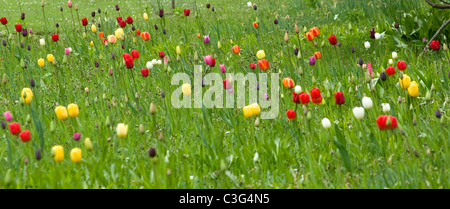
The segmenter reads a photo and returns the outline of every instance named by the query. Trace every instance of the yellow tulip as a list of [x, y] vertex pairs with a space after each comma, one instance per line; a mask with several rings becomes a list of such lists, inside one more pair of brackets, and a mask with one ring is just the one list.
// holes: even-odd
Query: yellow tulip
[[144, 13], [143, 16], [144, 20], [147, 21], [148, 21], [149, 18], [147, 13]]
[[259, 50], [257, 53], [257, 58], [261, 60], [265, 58], [265, 56], [266, 56], [264, 51], [263, 50]]
[[187, 83], [186, 83], [182, 85], [182, 93], [187, 96], [191, 95], [191, 85]]
[[119, 138], [125, 138], [127, 135], [128, 129], [128, 125], [126, 125], [123, 123], [119, 123], [116, 130], [117, 134]]
[[248, 118], [252, 116], [252, 111], [250, 107], [249, 106], [245, 106], [243, 109], [244, 116]]
[[76, 163], [81, 162], [82, 158], [82, 153], [81, 149], [77, 148], [73, 148], [70, 153], [70, 155], [72, 162]]
[[73, 104], [69, 104], [68, 107], [69, 116], [72, 117], [77, 117], [79, 114], [79, 109], [77, 105], [78, 104], [71, 103]]
[[24, 88], [21, 93], [21, 96], [25, 102], [25, 103], [30, 104], [33, 97], [33, 93], [31, 89], [29, 88]]
[[252, 113], [252, 115], [259, 115], [261, 111], [261, 110], [260, 106], [256, 103], [254, 103], [250, 105]]
[[58, 146], [53, 146], [52, 149], [52, 155], [54, 159], [54, 161], [59, 162], [63, 160], [64, 158], [64, 150], [62, 146], [60, 145], [56, 145]]
[[181, 50], [179, 46], [177, 46], [176, 49], [176, 53], [177, 55], [181, 55]]
[[419, 88], [418, 84], [415, 81], [411, 82], [411, 83], [407, 90], [408, 90], [409, 95], [413, 97], [417, 97], [419, 94]]
[[51, 62], [49, 63], [53, 62], [54, 58], [55, 57], [51, 54], [48, 54], [47, 57], [48, 62]]
[[406, 89], [410, 86], [411, 82], [411, 78], [407, 75], [405, 74], [404, 73], [403, 78], [399, 78], [399, 82], [402, 89]]
[[122, 28], [118, 28], [115, 32], [115, 35], [117, 39], [123, 39], [124, 37], [124, 32]]
[[41, 58], [39, 59], [38, 60], [38, 64], [40, 67], [44, 67], [45, 63], [45, 60]]
[[85, 138], [84, 143], [85, 147], [88, 151], [93, 150], [93, 145], [90, 139], [91, 138]]
[[57, 117], [59, 120], [63, 120], [67, 119], [68, 115], [68, 113], [66, 107], [62, 106], [59, 106], [55, 108], [55, 112], [57, 116]]
[[97, 27], [93, 24], [92, 23], [91, 30], [94, 34], [95, 33], [97, 32]]
[[94, 44], [92, 40], [90, 43], [91, 48], [93, 45], [94, 47]]

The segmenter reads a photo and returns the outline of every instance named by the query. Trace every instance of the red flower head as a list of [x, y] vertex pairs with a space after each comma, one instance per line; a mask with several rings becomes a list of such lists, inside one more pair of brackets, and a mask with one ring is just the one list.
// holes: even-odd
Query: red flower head
[[311, 96], [311, 98], [314, 104], [320, 104], [322, 101], [322, 97], [320, 91], [321, 90], [317, 88], [313, 88], [310, 92]]
[[140, 36], [141, 35], [141, 31], [140, 30], [136, 30], [135, 34], [136, 36]]
[[123, 56], [125, 63], [127, 68], [130, 69], [134, 67], [134, 65], [133, 60], [131, 55], [127, 53], [124, 53]]
[[146, 41], [150, 39], [150, 34], [147, 32], [143, 32], [142, 31], [141, 36], [144, 41]]
[[337, 40], [335, 36], [336, 35], [331, 35], [328, 39], [331, 45], [336, 45], [337, 44]]
[[131, 16], [128, 16], [126, 20], [126, 23], [131, 24], [133, 23], [133, 18], [132, 20]]
[[19, 124], [20, 123], [14, 122], [12, 123], [11, 123], [7, 126], [9, 126], [10, 133], [13, 135], [16, 135], [20, 133], [21, 132], [21, 128]]
[[59, 39], [59, 35], [57, 34], [53, 34], [52, 36], [52, 40], [55, 42], [57, 42]]
[[122, 20], [123, 21], [122, 17], [118, 17], [116, 18], [118, 22], [119, 24]]
[[223, 79], [223, 83], [224, 89], [228, 89], [226, 90], [231, 89], [232, 89], [233, 85], [229, 82], [229, 79], [225, 79], [224, 81]]
[[211, 62], [209, 66], [212, 67], [214, 67], [216, 63], [215, 59], [213, 58], [211, 58]]
[[[401, 60], [397, 62], [397, 68], [401, 71], [405, 70], [407, 67], [406, 63], [403, 61]], [[394, 72], [395, 74], [395, 71]]]
[[189, 16], [190, 13], [190, 9], [184, 9], [184, 14], [185, 16]]
[[391, 76], [395, 74], [395, 68], [391, 66], [389, 66], [388, 68], [387, 66], [386, 73], [390, 76]]
[[30, 131], [28, 130], [24, 130], [26, 131], [21, 132], [19, 136], [20, 136], [21, 140], [24, 142], [30, 141], [31, 139]]
[[397, 120], [394, 116], [380, 115], [376, 120], [376, 122], [380, 130], [393, 129], [397, 128]]
[[287, 116], [289, 120], [292, 120], [296, 118], [296, 112], [295, 111], [291, 109], [292, 110], [288, 110], [286, 113]]
[[131, 53], [132, 58], [133, 56], [133, 60], [136, 59], [140, 58], [139, 57], [139, 52], [136, 50], [132, 50]]
[[104, 32], [99, 32], [98, 36], [99, 34], [99, 38], [103, 39], [104, 37]]
[[103, 39], [103, 44], [104, 46], [106, 42], [107, 44], [107, 39]]
[[253, 22], [253, 26], [256, 30], [259, 26], [257, 22]]
[[16, 24], [15, 27], [16, 31], [18, 32], [22, 32], [22, 25], [20, 24]]
[[431, 41], [430, 46], [433, 50], [438, 51], [440, 49], [440, 45], [438, 40], [433, 40], [435, 41]]
[[122, 21], [119, 22], [119, 26], [123, 28], [124, 27], [126, 27], [126, 22], [122, 20]]
[[299, 104], [301, 103], [300, 98], [300, 94], [295, 93], [295, 91], [292, 91], [292, 99], [294, 103]]
[[302, 104], [305, 105], [309, 104], [310, 100], [310, 96], [306, 93], [305, 92], [301, 92], [300, 95], [300, 99]]
[[159, 56], [160, 58], [164, 58], [165, 55], [163, 51], [159, 51]]
[[2, 25], [6, 25], [8, 22], [6, 18], [5, 17], [1, 17], [3, 18], [0, 18], [0, 23], [1, 21]]
[[258, 65], [260, 69], [264, 71], [268, 69], [269, 68], [269, 64], [268, 60], [262, 59], [263, 60], [258, 60]]
[[149, 73], [149, 70], [146, 68], [145, 68], [141, 70], [141, 73], [143, 77], [148, 77]]
[[342, 92], [339, 91], [335, 93], [335, 102], [337, 105], [341, 105], [345, 103], [345, 98]]
[[250, 67], [252, 70], [256, 68], [256, 65], [254, 63], [250, 63]]
[[82, 20], [82, 24], [83, 26], [87, 26], [88, 22], [87, 18], [83, 18]]

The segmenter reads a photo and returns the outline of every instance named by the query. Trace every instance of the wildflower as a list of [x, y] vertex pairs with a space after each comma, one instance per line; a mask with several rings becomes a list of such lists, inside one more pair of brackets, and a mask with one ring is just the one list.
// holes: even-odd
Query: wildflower
[[79, 106], [78, 108], [77, 104], [71, 103], [73, 104], [69, 104], [67, 108], [68, 108], [68, 112], [70, 117], [77, 117], [79, 114]]
[[62, 106], [58, 106], [55, 108], [55, 112], [57, 116], [58, 120], [63, 120], [67, 119], [68, 115], [68, 113], [66, 107]]
[[79, 148], [73, 148], [70, 153], [70, 155], [72, 162], [76, 163], [81, 162], [82, 158], [82, 150]]
[[64, 150], [62, 146], [61, 145], [57, 145], [52, 147], [52, 151], [51, 153], [55, 162], [59, 162], [63, 160], [64, 158]]
[[128, 129], [128, 125], [126, 125], [123, 123], [119, 123], [117, 126], [116, 131], [119, 138], [125, 138], [127, 135]]

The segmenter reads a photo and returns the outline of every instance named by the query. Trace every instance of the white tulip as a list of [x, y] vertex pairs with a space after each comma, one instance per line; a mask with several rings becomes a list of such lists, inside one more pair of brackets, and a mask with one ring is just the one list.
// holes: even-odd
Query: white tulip
[[360, 119], [364, 118], [364, 108], [362, 107], [356, 107], [354, 108], [353, 109], [353, 113], [356, 119], [360, 120]]
[[250, 2], [249, 2], [246, 4], [250, 7], [252, 7], [252, 3]]
[[160, 61], [159, 59], [157, 62], [158, 65], [161, 65], [162, 63], [161, 59]]
[[72, 53], [72, 48], [71, 47], [68, 48], [70, 53], [71, 51]]
[[369, 49], [371, 45], [370, 44], [369, 42], [365, 42], [364, 45], [366, 49]]
[[302, 90], [301, 88], [302, 87], [298, 85], [296, 86], [295, 87], [295, 92], [296, 94], [300, 94]]
[[45, 46], [46, 42], [45, 43], [45, 39], [40, 39], [40, 44], [41, 46]]
[[153, 68], [153, 66], [152, 62], [149, 61], [149, 63], [148, 61], [146, 65], [147, 69], [149, 69], [149, 70]]
[[328, 118], [324, 118], [323, 120], [322, 118], [322, 125], [324, 129], [328, 129], [331, 128], [331, 123], [329, 119]]
[[392, 52], [392, 58], [395, 59], [398, 57], [398, 56], [396, 52]]
[[380, 33], [375, 33], [375, 39], [379, 40], [381, 37]]
[[373, 107], [373, 103], [370, 97], [363, 97], [362, 102], [363, 107], [366, 109], [371, 109]]
[[389, 64], [391, 65], [395, 64], [394, 63], [392, 59], [389, 59]]
[[155, 59], [154, 59], [151, 61], [153, 65], [156, 65], [157, 64], [157, 60]]
[[259, 160], [259, 154], [256, 152], [253, 159], [255, 163], [256, 162]]
[[383, 103], [381, 104], [382, 106], [382, 111], [385, 112], [390, 112], [391, 111], [390, 106], [390, 104], [388, 103]]

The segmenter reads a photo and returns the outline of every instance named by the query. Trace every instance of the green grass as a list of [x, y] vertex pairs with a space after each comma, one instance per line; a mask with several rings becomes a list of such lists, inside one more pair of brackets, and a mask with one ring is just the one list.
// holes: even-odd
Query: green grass
[[[172, 12], [169, 1], [160, 2], [165, 12], [164, 19], [152, 12], [158, 2], [148, 1], [148, 9], [142, 1], [120, 1], [120, 15], [109, 1], [72, 1], [80, 10], [68, 9], [66, 1], [45, 1], [45, 20], [40, 1], [2, 1], [1, 17], [8, 17], [9, 37], [4, 26], [0, 26], [1, 38], [7, 41], [7, 47], [0, 46], [0, 74], [8, 81], [0, 84], [0, 112], [11, 111], [15, 122], [31, 132], [31, 142], [24, 143], [7, 130], [0, 129], [0, 188], [449, 188], [449, 130], [449, 51], [433, 51], [418, 57], [424, 46], [423, 37], [429, 39], [448, 16], [447, 12], [433, 10], [422, 1], [353, 1], [349, 0], [323, 1], [257, 1], [258, 10], [247, 6], [245, 1], [209, 1], [216, 11], [206, 8], [204, 0], [196, 1], [197, 8], [194, 13], [194, 1], [176, 1], [176, 9]], [[255, 53], [264, 49], [270, 67], [265, 73], [280, 73], [280, 109], [277, 119], [263, 120], [257, 128], [254, 124], [257, 117], [245, 118], [242, 109], [175, 109], [171, 103], [171, 93], [181, 85], [170, 85], [172, 74], [185, 72], [192, 76], [195, 63], [204, 66], [202, 56], [213, 55], [217, 64], [211, 71], [220, 73], [219, 64], [225, 64], [228, 73], [252, 73], [249, 64], [258, 62]], [[152, 34], [148, 43], [133, 34], [130, 26], [125, 27], [126, 39], [104, 47], [98, 35], [91, 32], [89, 23], [85, 34], [80, 19], [87, 18], [101, 24], [99, 31], [111, 36], [118, 27], [116, 16], [133, 16], [135, 28]], [[419, 84], [420, 97], [412, 98], [398, 85], [399, 71], [385, 81], [376, 80], [387, 67], [393, 51], [398, 52], [398, 60], [403, 60], [409, 65], [405, 73]], [[314, 87], [320, 88], [325, 102], [319, 105], [308, 104], [309, 118], [303, 114], [303, 107], [292, 102], [292, 90], [284, 88], [281, 80], [289, 76], [308, 93]], [[81, 109], [78, 117], [60, 121], [55, 116], [55, 106], [76, 103]], [[169, 58], [169, 68], [157, 64], [146, 79], [139, 72], [151, 59], [159, 59], [158, 51], [163, 51]], [[398, 129], [380, 132], [375, 121], [382, 114], [394, 115], [398, 120]], [[352, 109], [360, 105], [364, 94], [372, 99], [374, 104], [361, 121], [354, 118]], [[375, 79], [371, 84], [364, 81], [364, 70], [356, 65], [359, 58], [372, 63]], [[23, 88], [30, 87], [30, 78], [36, 82], [32, 104], [20, 104], [20, 93]], [[121, 55], [134, 49], [141, 53], [132, 70], [126, 69]], [[50, 148], [55, 145], [63, 145], [65, 156], [63, 162], [54, 162]], [[34, 30], [27, 38], [17, 36], [13, 25], [19, 23]], [[310, 42], [305, 39], [303, 28], [320, 27], [320, 35]], [[69, 150], [76, 147], [82, 148], [83, 161], [72, 163]], [[129, 124], [127, 138], [118, 138], [115, 130], [118, 123]], [[294, 56], [293, 49], [299, 46], [294, 24], [299, 25], [303, 57]], [[47, 54], [53, 54], [58, 63], [54, 66], [47, 61], [44, 68], [38, 66], [37, 59], [46, 59]], [[341, 107], [333, 103], [335, 91], [343, 91], [346, 101]], [[307, 58], [319, 50], [323, 56], [314, 66], [310, 66]], [[332, 33], [343, 44], [335, 49], [327, 40]], [[297, 120], [289, 121], [286, 116], [287, 109], [297, 109]], [[381, 40], [370, 39], [371, 27], [385, 36]], [[326, 131], [320, 123], [324, 117], [331, 119], [332, 127]], [[68, 46], [74, 50], [68, 57], [68, 63], [63, 63], [64, 51]], [[94, 145], [93, 151], [86, 150], [84, 138], [90, 138]], [[391, 113], [382, 113], [381, 103], [391, 103]], [[211, 44], [203, 44], [203, 38], [197, 38], [197, 34], [210, 36]], [[447, 28], [438, 38], [441, 44], [447, 44], [444, 35], [449, 33]], [[239, 45], [241, 52], [238, 56], [231, 52], [232, 45]], [[156, 149], [156, 158], [150, 158], [147, 151], [152, 147]], [[43, 159], [35, 160], [35, 149], [41, 149]], [[157, 114], [149, 114], [150, 103], [156, 104]], [[80, 142], [71, 139], [74, 132], [82, 133]], [[191, 8], [191, 15], [187, 18], [183, 16], [183, 8]], [[59, 42], [54, 43], [49, 35], [60, 34]], [[91, 12], [99, 8], [103, 11], [92, 19]], [[181, 47], [180, 61], [177, 62], [176, 45]], [[47, 39], [45, 48], [38, 45], [41, 38]], [[443, 114], [441, 119], [436, 118], [434, 112], [439, 109]], [[260, 24], [257, 30], [251, 25], [257, 18]], [[365, 40], [371, 43], [371, 49], [364, 49]], [[149, 13], [149, 22], [143, 19], [143, 12]], [[20, 18], [20, 12], [27, 13], [24, 22]], [[194, 52], [198, 52], [199, 61], [194, 61]], [[27, 68], [20, 67], [21, 60], [27, 63]], [[259, 161], [254, 161], [255, 153], [259, 154]], [[275, 17], [280, 21], [278, 25], [273, 24]], [[284, 42], [285, 31], [290, 41]], [[401, 24], [399, 30], [394, 27], [395, 23]], [[160, 96], [161, 90], [165, 92], [165, 99]], [[141, 124], [145, 133], [138, 132]]]

